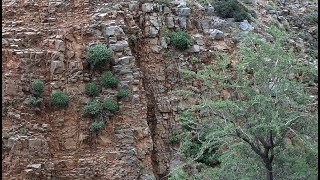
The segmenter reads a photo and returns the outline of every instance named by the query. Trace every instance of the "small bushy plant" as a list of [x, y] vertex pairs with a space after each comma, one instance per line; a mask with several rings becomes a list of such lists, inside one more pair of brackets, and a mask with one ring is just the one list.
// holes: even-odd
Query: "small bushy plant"
[[96, 117], [100, 111], [101, 110], [101, 106], [99, 102], [97, 100], [93, 100], [95, 101], [90, 102], [86, 105], [84, 107], [84, 114], [87, 115], [91, 116], [92, 117]]
[[32, 93], [33, 93], [35, 97], [40, 97], [41, 95], [44, 91], [44, 82], [40, 80], [37, 79], [33, 81], [32, 84]]
[[51, 95], [51, 99], [52, 103], [54, 106], [63, 107], [67, 106], [69, 101], [69, 96], [67, 95], [61, 91], [57, 91], [55, 92]]
[[186, 32], [180, 31], [178, 32], [173, 32], [171, 35], [171, 42], [175, 48], [176, 46], [176, 48], [181, 50], [185, 50], [187, 49], [190, 42], [190, 37]]
[[40, 106], [41, 102], [42, 104], [43, 99], [38, 97], [31, 97], [29, 100], [29, 104], [33, 105], [34, 106]]
[[127, 89], [120, 89], [117, 93], [117, 98], [122, 99], [127, 98], [129, 95], [129, 90]]
[[170, 4], [170, 0], [158, 0], [158, 3], [161, 5], [169, 6]]
[[108, 88], [112, 88], [116, 87], [118, 83], [118, 79], [111, 73], [113, 72], [108, 71], [104, 73], [101, 76], [101, 83], [103, 87]]
[[98, 45], [94, 45], [88, 48], [88, 52], [87, 59], [88, 63], [95, 68], [99, 68], [105, 65], [109, 62], [111, 61], [113, 53], [112, 49], [108, 48], [105, 45], [101, 44], [96, 44]]
[[179, 138], [178, 135], [180, 135], [176, 132], [175, 132], [171, 134], [168, 139], [168, 142], [174, 144], [178, 142], [179, 142]]
[[317, 12], [313, 12], [308, 14], [303, 18], [309, 23], [312, 24], [317, 24], [318, 22], [318, 13]]
[[106, 124], [104, 121], [100, 120], [101, 121], [96, 121], [91, 124], [90, 129], [91, 132], [98, 133], [105, 128]]
[[28, 129], [26, 128], [21, 128], [19, 131], [20, 134], [23, 135], [27, 135], [28, 131]]
[[215, 2], [214, 6], [217, 14], [223, 18], [234, 18], [234, 20], [238, 22], [244, 20], [252, 21], [251, 20], [251, 19], [248, 12], [247, 13], [247, 9], [240, 4], [237, 0], [220, 0]]
[[85, 91], [88, 96], [93, 96], [91, 97], [98, 96], [99, 92], [99, 90], [96, 84], [94, 83], [88, 83], [87, 85], [86, 83], [85, 90]]
[[168, 50], [169, 51], [165, 51], [163, 54], [164, 57], [171, 57], [172, 56], [172, 52]]
[[114, 113], [119, 110], [119, 107], [117, 101], [110, 99], [105, 99], [103, 105], [104, 108], [112, 113]]
[[160, 35], [163, 37], [170, 37], [171, 33], [167, 26], [163, 26], [160, 31]]

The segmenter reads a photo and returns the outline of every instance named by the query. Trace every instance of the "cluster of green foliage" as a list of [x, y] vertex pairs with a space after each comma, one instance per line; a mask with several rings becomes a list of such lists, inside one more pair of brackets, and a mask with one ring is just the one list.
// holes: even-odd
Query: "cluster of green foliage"
[[44, 82], [40, 80], [36, 79], [38, 80], [34, 80], [31, 85], [32, 92], [34, 96], [29, 99], [28, 102], [30, 104], [34, 106], [40, 106], [43, 100], [44, 99], [40, 98], [42, 94], [44, 91]]
[[[87, 60], [92, 67], [96, 68], [100, 68], [102, 67], [111, 61], [113, 55], [113, 51], [109, 48], [102, 44], [98, 44], [88, 48], [88, 53]], [[103, 102], [102, 106], [98, 100], [94, 100], [84, 106], [83, 110], [85, 115], [88, 115], [93, 118], [98, 116], [100, 112], [101, 114], [105, 113], [105, 110], [114, 113], [119, 109], [117, 101], [107, 99]], [[116, 88], [119, 81], [117, 77], [115, 77], [111, 71], [107, 71], [102, 74], [100, 78], [101, 84], [104, 88]], [[91, 124], [90, 129], [91, 132], [98, 133], [105, 128], [106, 124], [105, 119], [97, 120]], [[88, 96], [94, 97], [99, 95], [99, 90], [98, 86], [94, 83], [88, 83], [85, 87], [85, 91]], [[124, 98], [128, 96], [128, 91], [120, 90], [117, 95], [118, 98]], [[138, 40], [137, 36], [132, 33], [129, 37], [130, 42], [134, 42]]]
[[170, 4], [170, 0], [158, 0], [158, 3], [161, 5], [169, 6]]
[[190, 42], [190, 37], [188, 33], [181, 31], [177, 31], [179, 32], [174, 32], [171, 34], [171, 38], [170, 40], [174, 47], [176, 47], [176, 48], [181, 50], [185, 50], [187, 49]]
[[129, 90], [127, 89], [120, 89], [117, 93], [117, 98], [122, 99], [124, 99], [128, 97], [129, 95]]
[[103, 104], [103, 108], [107, 110], [112, 113], [114, 113], [119, 110], [118, 102], [112, 99], [107, 98], [107, 99], [104, 100]]
[[112, 72], [108, 71], [104, 73], [101, 76], [101, 83], [103, 87], [108, 88], [113, 88], [117, 86], [118, 82], [118, 78], [113, 75]]
[[40, 97], [41, 95], [44, 91], [44, 82], [40, 80], [36, 79], [38, 80], [34, 80], [32, 83], [32, 93], [33, 93], [35, 97]]
[[101, 106], [99, 102], [100, 101], [95, 100], [88, 103], [88, 104], [84, 106], [84, 114], [86, 115], [90, 115], [92, 117], [96, 117], [100, 111], [101, 110]]
[[90, 127], [90, 131], [97, 134], [98, 133], [105, 128], [106, 124], [105, 121], [101, 120], [96, 120], [98, 121], [93, 122]]
[[119, 110], [119, 107], [117, 101], [110, 99], [105, 99], [103, 105], [103, 107], [107, 110], [112, 113], [114, 113]]
[[43, 101], [43, 98], [37, 97], [31, 97], [29, 100], [29, 104], [33, 105], [34, 106], [40, 106]]
[[[220, 154], [216, 152], [220, 145], [220, 143], [214, 142], [211, 143], [209, 147], [204, 148], [201, 146], [205, 145], [202, 143], [205, 142], [206, 134], [209, 133], [208, 131], [210, 127], [208, 127], [204, 124], [199, 131], [200, 132], [195, 139], [192, 135], [192, 127], [197, 124], [196, 123], [196, 119], [192, 114], [191, 112], [186, 111], [181, 114], [181, 125], [183, 129], [183, 134], [184, 140], [180, 148], [182, 153], [185, 157], [192, 158], [197, 162], [206, 164], [208, 166], [213, 166], [217, 164]], [[200, 154], [199, 153], [200, 151], [204, 151]]]
[[105, 45], [101, 44], [96, 44], [98, 45], [94, 45], [88, 48], [88, 51], [87, 60], [90, 65], [95, 68], [100, 68], [104, 66], [111, 61], [113, 53], [112, 49], [106, 47]]
[[179, 136], [178, 132], [174, 132], [169, 136], [168, 141], [168, 142], [174, 144], [179, 142]]
[[244, 3], [250, 5], [254, 4], [253, 3], [253, 0], [243, 0]]
[[216, 13], [221, 17], [224, 18], [235, 18], [233, 19], [237, 22], [245, 20], [251, 21], [252, 20], [248, 11], [248, 9], [241, 5], [238, 1], [239, 0], [217, 0], [219, 1], [215, 1], [214, 5]]
[[311, 24], [318, 24], [318, 13], [316, 12], [312, 12], [310, 13], [305, 16], [305, 20]]
[[208, 4], [209, 6], [208, 1], [208, 0], [197, 0], [204, 8], [208, 8]]
[[[187, 73], [193, 78], [202, 81], [207, 89], [199, 94], [192, 92], [192, 98], [196, 98], [197, 103], [183, 108], [185, 109], [181, 115], [182, 133], [182, 141], [181, 150], [187, 159], [209, 165], [202, 169], [196, 178], [203, 179], [287, 179], [317, 179], [318, 139], [318, 114], [314, 110], [314, 99], [306, 90], [306, 85], [303, 79], [311, 73], [315, 67], [311, 66], [307, 67], [297, 60], [293, 52], [284, 46], [288, 38], [286, 33], [272, 26], [268, 31], [274, 38], [272, 43], [268, 42], [262, 37], [256, 34], [240, 36], [244, 45], [232, 55], [238, 57], [238, 62], [233, 65], [234, 72], [230, 72], [231, 55], [217, 54], [218, 64], [213, 63], [205, 66], [201, 71]], [[217, 95], [223, 90], [227, 90], [232, 93], [230, 98], [222, 99]], [[293, 134], [292, 143], [286, 143], [288, 133]], [[296, 79], [288, 78], [292, 73], [300, 76]], [[219, 82], [217, 86], [213, 86], [211, 82]], [[219, 167], [214, 167], [216, 163], [220, 163]], [[172, 178], [177, 177], [172, 171]]]
[[67, 95], [61, 91], [58, 91], [54, 92], [51, 96], [51, 100], [53, 105], [59, 107], [66, 107], [68, 105], [69, 101], [69, 99], [70, 99], [68, 95]]
[[165, 51], [163, 54], [164, 57], [171, 57], [172, 56], [172, 52], [168, 50], [169, 51]]
[[28, 131], [28, 129], [26, 128], [21, 128], [19, 131], [20, 134], [23, 135], [27, 135]]
[[191, 59], [191, 63], [194, 64], [198, 63], [200, 61], [198, 57], [194, 56], [192, 56]]
[[128, 37], [129, 41], [134, 42], [135, 42], [139, 39], [138, 38], [135, 34], [132, 34], [128, 35]]
[[85, 90], [86, 94], [89, 96], [90, 96], [94, 97], [99, 95], [99, 91], [98, 86], [94, 83], [88, 83], [87, 85], [86, 83]]
[[163, 26], [160, 31], [160, 36], [165, 37], [170, 37], [171, 36], [171, 32], [168, 28], [167, 26]]

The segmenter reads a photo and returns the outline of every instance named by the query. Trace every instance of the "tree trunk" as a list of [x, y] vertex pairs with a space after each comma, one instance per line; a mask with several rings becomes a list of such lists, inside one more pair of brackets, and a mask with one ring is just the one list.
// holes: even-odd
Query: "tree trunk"
[[267, 180], [273, 180], [273, 174], [272, 165], [272, 161], [269, 160], [269, 159], [265, 162], [265, 166], [267, 171]]

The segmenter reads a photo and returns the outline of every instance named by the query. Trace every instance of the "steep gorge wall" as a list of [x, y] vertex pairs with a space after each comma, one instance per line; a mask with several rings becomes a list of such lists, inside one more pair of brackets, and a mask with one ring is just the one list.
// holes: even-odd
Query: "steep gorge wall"
[[[170, 4], [170, 8], [151, 1], [101, 1], [77, 0], [65, 2], [59, 1], [20, 1], [4, 1], [2, 6], [3, 10], [2, 57], [3, 104], [2, 139], [3, 147], [2, 160], [3, 174], [4, 179], [135, 179], [166, 179], [170, 166], [180, 160], [172, 154], [177, 146], [167, 141], [179, 126], [178, 119], [178, 100], [170, 95], [170, 91], [180, 87], [187, 87], [195, 91], [201, 91], [201, 85], [197, 82], [184, 81], [177, 70], [185, 68], [196, 70], [204, 64], [215, 61], [211, 51], [232, 51], [235, 47], [231, 28], [238, 28], [239, 24], [229, 20], [222, 20], [209, 11], [204, 11], [196, 5], [191, 9], [183, 5], [185, 1]], [[82, 116], [83, 106], [90, 100], [84, 93], [85, 84], [91, 81], [99, 84], [100, 75], [107, 70], [111, 70], [120, 80], [119, 87], [128, 87], [131, 93], [129, 99], [120, 103], [120, 111], [110, 118], [106, 129], [97, 136], [90, 133], [89, 127], [93, 120]], [[86, 48], [95, 43], [104, 43], [114, 50], [113, 64], [101, 70], [91, 70], [86, 61]], [[170, 44], [169, 40], [161, 31], [167, 28], [171, 31], [186, 29], [192, 38], [190, 48], [183, 52], [174, 49]], [[45, 82], [44, 103], [40, 108], [30, 107], [25, 100], [31, 96], [30, 85], [33, 79], [40, 79]], [[50, 92], [59, 89], [65, 91], [71, 98], [68, 108], [59, 110], [50, 105]], [[115, 98], [116, 90], [103, 89], [98, 99]], [[211, 32], [214, 28], [224, 32], [224, 38], [216, 40]], [[199, 62], [193, 64], [191, 56], [196, 56]], [[220, 96], [229, 96], [227, 91]]]

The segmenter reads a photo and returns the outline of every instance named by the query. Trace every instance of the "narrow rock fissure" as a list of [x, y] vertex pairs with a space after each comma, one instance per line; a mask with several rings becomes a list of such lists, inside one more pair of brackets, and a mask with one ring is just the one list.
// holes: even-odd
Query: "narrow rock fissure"
[[162, 177], [159, 173], [159, 163], [157, 157], [157, 153], [155, 139], [157, 128], [156, 129], [157, 123], [157, 121], [155, 113], [155, 100], [153, 92], [150, 83], [146, 77], [147, 74], [145, 69], [144, 68], [141, 64], [140, 59], [142, 53], [143, 55], [143, 52], [139, 51], [136, 50], [139, 49], [143, 49], [143, 42], [138, 41], [140, 42], [136, 42], [130, 43], [131, 48], [132, 52], [136, 59], [137, 67], [140, 68], [142, 75], [142, 81], [143, 87], [146, 93], [147, 113], [147, 123], [149, 127], [152, 141], [153, 145], [153, 148], [151, 152], [151, 161], [153, 173], [157, 180], [158, 179], [162, 179]]

